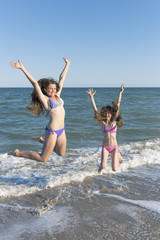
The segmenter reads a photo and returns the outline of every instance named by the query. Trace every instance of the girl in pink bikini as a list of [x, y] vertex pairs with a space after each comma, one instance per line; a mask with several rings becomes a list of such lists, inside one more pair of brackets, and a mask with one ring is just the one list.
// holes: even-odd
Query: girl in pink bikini
[[112, 106], [107, 106], [103, 107], [99, 110], [97, 109], [96, 104], [94, 98], [96, 91], [93, 91], [93, 89], [90, 89], [86, 92], [90, 95], [92, 105], [95, 113], [95, 119], [97, 119], [100, 123], [102, 127], [104, 135], [104, 138], [102, 146], [101, 163], [98, 170], [98, 173], [101, 174], [103, 169], [106, 167], [106, 164], [109, 153], [111, 153], [112, 165], [112, 170], [117, 172], [119, 165], [123, 160], [119, 152], [118, 151], [118, 146], [116, 138], [117, 126], [121, 127], [123, 123], [123, 121], [119, 111], [121, 101], [122, 93], [124, 90], [124, 85], [121, 85], [121, 87], [117, 101], [112, 102]]
[[65, 111], [63, 105], [63, 101], [60, 97], [63, 85], [70, 64], [69, 59], [63, 58], [65, 62], [65, 66], [60, 75], [58, 84], [55, 80], [46, 78], [41, 79], [37, 82], [28, 72], [20, 61], [16, 62], [11, 62], [11, 66], [14, 68], [20, 69], [26, 76], [31, 83], [33, 85], [34, 89], [32, 93], [32, 100], [31, 104], [27, 107], [34, 115], [38, 115], [46, 111], [49, 119], [49, 122], [45, 129], [45, 140], [41, 137], [35, 137], [35, 141], [36, 140], [44, 144], [43, 146], [41, 154], [34, 152], [21, 152], [17, 149], [16, 149], [8, 155], [14, 155], [14, 156], [26, 158], [42, 162], [46, 162], [50, 156], [53, 150], [57, 154], [61, 156], [65, 154], [66, 148], [66, 139], [64, 121], [65, 115]]

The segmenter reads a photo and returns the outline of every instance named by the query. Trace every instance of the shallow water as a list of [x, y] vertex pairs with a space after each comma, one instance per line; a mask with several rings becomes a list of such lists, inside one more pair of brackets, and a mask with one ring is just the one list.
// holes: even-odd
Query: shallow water
[[[124, 124], [118, 131], [117, 138], [124, 161], [120, 166], [118, 172], [114, 173], [111, 168], [111, 161], [110, 156], [106, 168], [100, 177], [97, 172], [100, 161], [101, 149], [100, 145], [103, 138], [100, 127], [94, 120], [90, 100], [85, 91], [88, 89], [75, 89], [64, 89], [62, 96], [65, 102], [66, 118], [66, 131], [68, 142], [67, 151], [64, 157], [55, 156], [54, 152], [45, 164], [26, 159], [10, 156], [6, 153], [18, 147], [22, 151], [35, 150], [41, 152], [41, 144], [31, 140], [34, 135], [44, 135], [44, 129], [47, 124], [48, 119], [43, 116], [39, 117], [32, 117], [25, 108], [31, 89], [0, 89], [0, 135], [0, 209], [0, 239], [77, 239], [141, 239], [160, 239], [160, 188], [159, 184], [160, 178], [160, 111], [158, 107], [160, 102], [160, 89], [125, 89], [122, 100], [121, 108]], [[95, 98], [98, 107], [102, 106], [105, 97], [107, 104], [116, 99], [119, 89], [98, 89]]]

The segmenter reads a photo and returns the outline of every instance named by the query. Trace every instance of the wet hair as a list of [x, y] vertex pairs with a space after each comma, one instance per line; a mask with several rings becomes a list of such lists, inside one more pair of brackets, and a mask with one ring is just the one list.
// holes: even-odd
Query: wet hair
[[[35, 89], [34, 89], [31, 95], [31, 100], [30, 104], [28, 104], [26, 108], [31, 111], [32, 114], [35, 115], [39, 115], [44, 113], [43, 105], [42, 104], [39, 100], [38, 96]], [[60, 87], [58, 83], [53, 79], [49, 78], [43, 78], [39, 80], [38, 83], [41, 89], [43, 94], [47, 96], [47, 95], [45, 91], [50, 84], [55, 84], [56, 86], [57, 93], [59, 91]]]
[[[112, 106], [107, 105], [107, 106], [102, 107], [100, 110], [95, 112], [95, 119], [99, 121], [99, 122], [103, 121], [105, 122], [107, 121], [106, 116], [107, 113], [111, 113], [111, 121], [115, 120], [117, 123], [117, 124], [120, 128], [123, 124], [123, 120], [121, 116], [121, 114], [119, 111], [119, 115], [116, 117], [116, 113], [117, 113], [118, 109], [118, 106], [116, 101], [113, 101], [112, 104]], [[117, 119], [114, 118], [117, 117], [115, 118]]]

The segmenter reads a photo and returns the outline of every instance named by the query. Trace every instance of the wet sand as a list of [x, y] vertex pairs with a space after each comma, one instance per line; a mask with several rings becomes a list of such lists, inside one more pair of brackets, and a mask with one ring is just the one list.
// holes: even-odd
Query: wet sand
[[[141, 169], [130, 170], [127, 174], [105, 175], [87, 178], [81, 183], [72, 182], [71, 184], [66, 184], [62, 186], [41, 191], [35, 194], [11, 198], [1, 198], [0, 211], [1, 215], [0, 224], [1, 240], [19, 239], [50, 240], [48, 239], [67, 240], [86, 240], [90, 239], [97, 240], [102, 240], [107, 239], [112, 240], [141, 240], [143, 239], [156, 240], [160, 239], [160, 220], [159, 205], [154, 208], [151, 203], [160, 203], [159, 188], [159, 181], [151, 182], [151, 179], [142, 180], [141, 175], [138, 179], [139, 172], [143, 174], [149, 172], [151, 168], [145, 167], [145, 171], [142, 172]], [[148, 188], [150, 183], [153, 188]]]

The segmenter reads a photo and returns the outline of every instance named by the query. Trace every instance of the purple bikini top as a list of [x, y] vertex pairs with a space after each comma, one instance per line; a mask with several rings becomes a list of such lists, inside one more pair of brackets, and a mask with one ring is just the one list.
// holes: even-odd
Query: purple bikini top
[[116, 133], [116, 127], [113, 126], [113, 123], [110, 129], [109, 130], [106, 126], [105, 124], [104, 126], [103, 133]]
[[53, 109], [59, 106], [64, 104], [63, 100], [62, 99], [58, 97], [59, 98], [59, 102], [61, 103], [59, 103], [55, 100], [51, 98], [49, 98], [49, 101], [51, 109]]
[[59, 100], [60, 103], [59, 103], [55, 100], [51, 98], [49, 98], [49, 100], [50, 108], [51, 108], [46, 115], [47, 118], [49, 113], [50, 113], [51, 109], [57, 108], [57, 107], [62, 105], [63, 106], [64, 105], [64, 101], [59, 97], [58, 96]]

